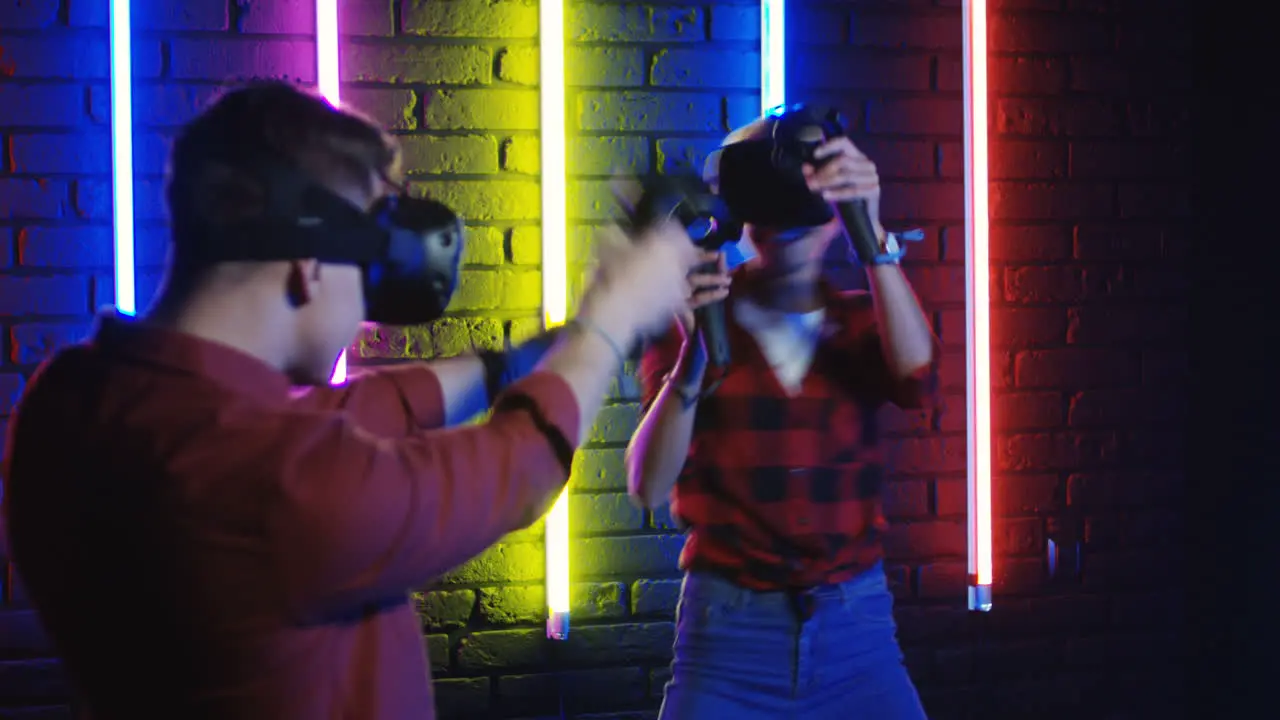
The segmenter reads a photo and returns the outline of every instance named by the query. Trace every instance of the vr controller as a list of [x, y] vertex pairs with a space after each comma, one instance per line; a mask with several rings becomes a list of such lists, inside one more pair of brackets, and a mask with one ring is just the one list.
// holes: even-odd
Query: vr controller
[[[641, 181], [642, 193], [634, 206], [627, 209], [626, 223], [633, 231], [654, 226], [668, 219], [674, 220], [683, 226], [696, 246], [705, 251], [719, 252], [728, 244], [736, 243], [741, 238], [741, 224], [736, 221], [723, 200], [715, 194], [707, 183], [694, 174], [652, 176]], [[724, 304], [718, 302], [696, 309], [695, 314], [707, 350], [709, 366], [721, 370], [726, 369], [731, 359]], [[700, 267], [699, 272], [715, 272], [715, 264]]]

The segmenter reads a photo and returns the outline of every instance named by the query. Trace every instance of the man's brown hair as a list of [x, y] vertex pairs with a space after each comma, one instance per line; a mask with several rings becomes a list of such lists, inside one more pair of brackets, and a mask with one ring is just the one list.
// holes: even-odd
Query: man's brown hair
[[260, 82], [229, 91], [183, 128], [173, 147], [169, 163], [167, 199], [174, 230], [174, 246], [180, 255], [185, 228], [205, 228], [251, 220], [264, 212], [265, 188], [270, 180], [262, 175], [264, 159], [290, 166], [318, 181], [366, 185], [374, 172], [389, 180], [398, 167], [398, 144], [378, 126], [355, 111], [336, 108], [312, 91], [284, 82]]

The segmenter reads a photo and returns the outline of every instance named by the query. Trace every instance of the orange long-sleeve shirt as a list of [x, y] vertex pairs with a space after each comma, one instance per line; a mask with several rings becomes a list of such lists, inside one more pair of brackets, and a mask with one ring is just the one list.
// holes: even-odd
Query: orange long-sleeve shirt
[[114, 318], [104, 318], [91, 341], [63, 350], [36, 373], [11, 423], [6, 457], [4, 501], [13, 560], [81, 698], [97, 720], [151, 716], [253, 720], [384, 720], [435, 717], [419, 622], [407, 599], [409, 591], [543, 514], [563, 486], [581, 418], [569, 385], [555, 375], [535, 374], [510, 387], [485, 425], [443, 430], [444, 400], [437, 378], [426, 365], [395, 368], [336, 387], [296, 394], [283, 374], [232, 348]]

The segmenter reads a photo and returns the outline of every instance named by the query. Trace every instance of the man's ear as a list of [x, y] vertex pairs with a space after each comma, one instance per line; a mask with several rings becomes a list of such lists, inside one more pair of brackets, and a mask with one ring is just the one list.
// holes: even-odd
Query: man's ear
[[311, 302], [315, 295], [316, 285], [319, 280], [321, 263], [314, 259], [289, 260], [286, 291], [288, 300], [291, 306], [296, 308], [301, 307]]

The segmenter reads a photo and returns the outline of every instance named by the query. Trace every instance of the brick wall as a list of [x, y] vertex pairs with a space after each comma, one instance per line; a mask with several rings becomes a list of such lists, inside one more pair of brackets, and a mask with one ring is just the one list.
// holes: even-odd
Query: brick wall
[[[991, 39], [993, 382], [997, 387], [997, 609], [987, 617], [964, 612], [963, 272], [960, 18], [957, 0], [796, 1], [791, 6], [791, 99], [839, 105], [884, 176], [886, 224], [924, 227], [930, 239], [913, 249], [908, 268], [946, 346], [947, 407], [932, 416], [897, 414], [889, 419], [898, 474], [892, 489], [891, 573], [896, 583], [904, 648], [933, 716], [1151, 718], [1176, 705], [1179, 685], [1171, 651], [1181, 625], [1167, 555], [1180, 526], [1174, 508], [1184, 415], [1186, 279], [1188, 25], [1172, 3], [1108, 0], [992, 0]], [[436, 356], [527, 334], [536, 326], [539, 300], [537, 5], [506, 0], [360, 1], [342, 3], [344, 99], [401, 133], [414, 186], [454, 204], [472, 225], [465, 280], [451, 318], [428, 330], [371, 333], [360, 344], [363, 357]], [[525, 717], [556, 712], [561, 690], [569, 714], [648, 718], [660, 695], [670, 649], [680, 540], [666, 515], [639, 513], [623, 497], [622, 448], [637, 416], [635, 382], [624, 376], [574, 469], [574, 630], [568, 644], [543, 640], [541, 527], [511, 536], [417, 596], [445, 717]], [[8, 337], [0, 377], [0, 415], [9, 412], [30, 370], [54, 348], [83, 334], [93, 308], [111, 300], [106, 0], [0, 0], [0, 318]], [[568, 7], [573, 253], [588, 256], [590, 225], [607, 217], [609, 175], [695, 167], [728, 128], [751, 119], [758, 107], [758, 11], [755, 3], [660, 4], [573, 3]], [[315, 82], [312, 3], [134, 0], [140, 303], [150, 296], [165, 237], [159, 181], [167, 139], [228, 77], [273, 76]], [[0, 616], [0, 717], [64, 717], [65, 690], [29, 614], [16, 604]], [[1045, 546], [1049, 537], [1082, 556], [1081, 571], [1046, 575]], [[834, 258], [832, 271], [851, 284], [858, 277]]]

